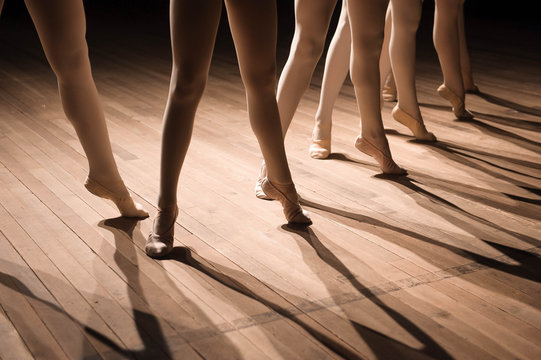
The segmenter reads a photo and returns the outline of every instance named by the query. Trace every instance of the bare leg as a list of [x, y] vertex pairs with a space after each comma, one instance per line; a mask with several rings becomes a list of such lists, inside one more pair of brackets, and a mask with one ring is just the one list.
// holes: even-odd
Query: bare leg
[[417, 99], [415, 84], [416, 33], [421, 16], [422, 4], [422, 0], [391, 0], [391, 5], [393, 9], [393, 29], [391, 39], [390, 52], [393, 70], [393, 73], [398, 91], [398, 106], [405, 111], [420, 121], [421, 121], [421, 116]]
[[46, 2], [38, 0], [26, 0], [27, 7], [35, 25], [48, 61], [57, 77], [60, 95], [65, 114], [74, 127], [87, 157], [89, 164], [89, 181], [87, 180], [87, 188], [96, 195], [113, 199], [123, 215], [130, 216], [144, 217], [149, 215], [133, 202], [120, 176], [113, 156], [103, 111], [96, 87], [92, 77], [85, 34], [86, 23], [83, 5], [82, 1], [68, 0], [50, 0]]
[[332, 115], [334, 104], [349, 70], [349, 66], [351, 49], [351, 35], [347, 13], [347, 7], [343, 3], [340, 16], [335, 33], [330, 44], [327, 54], [323, 79], [321, 89], [319, 105], [315, 118], [315, 125], [312, 137], [312, 144], [310, 148], [310, 155], [314, 158], [327, 158], [331, 150], [331, 139]]
[[[337, 0], [295, 0], [295, 15], [296, 19], [295, 30], [288, 59], [280, 76], [277, 91], [277, 100], [282, 129], [282, 134], [284, 138], [301, 98], [309, 85], [316, 65], [323, 51], [326, 36], [333, 11]], [[261, 183], [268, 173], [263, 162], [255, 188], [255, 193], [258, 198], [266, 199], [268, 198], [261, 188]]]
[[[332, 114], [335, 101], [338, 96], [343, 83], [349, 69], [351, 49], [351, 34], [346, 4], [344, 2], [337, 27], [329, 48], [326, 60], [319, 105], [316, 115], [316, 123], [313, 131], [312, 142], [310, 149], [310, 155], [314, 158], [326, 158], [330, 154], [331, 145]], [[389, 46], [391, 27], [391, 10], [389, 5], [387, 10], [385, 24], [385, 33], [381, 53], [380, 62], [381, 86], [385, 83], [385, 79], [389, 74], [392, 82], [391, 66], [389, 55]], [[396, 97], [396, 90], [394, 96]]]
[[[203, 2], [188, 0], [172, 0], [170, 9], [173, 64], [169, 94], [165, 112], [162, 139], [161, 170], [160, 177], [159, 211], [154, 221], [153, 229], [147, 240], [146, 251], [149, 256], [160, 257], [170, 253], [173, 244], [174, 222], [178, 213], [177, 202], [177, 188], [180, 173], [192, 135], [195, 113], [205, 87], [221, 12], [222, 0], [211, 0]], [[303, 216], [306, 223], [310, 219], [302, 213], [291, 177], [286, 159], [275, 94], [276, 70], [276, 4], [271, 0], [259, 1], [255, 4], [250, 0], [232, 0], [226, 2], [231, 28], [237, 51], [241, 73], [247, 92], [248, 109], [251, 125], [258, 139], [264, 158], [268, 165], [268, 178], [279, 188], [285, 187], [293, 193], [287, 193], [289, 210], [296, 205], [297, 215], [293, 222]], [[282, 202], [285, 211], [286, 206], [281, 198], [273, 197]]]
[[226, 0], [230, 25], [237, 53], [241, 75], [246, 89], [249, 117], [252, 128], [257, 138], [265, 161], [267, 172], [267, 178], [262, 184], [263, 191], [271, 198], [281, 202], [286, 218], [290, 222], [307, 224], [311, 222], [308, 214], [301, 209], [296, 191], [291, 176], [286, 157], [278, 108], [276, 100], [276, 50], [277, 12], [275, 0]]
[[309, 85], [316, 65], [323, 51], [326, 36], [333, 11], [337, 0], [295, 0], [295, 8], [296, 24], [290, 52], [287, 62], [280, 76], [277, 93], [277, 98], [284, 138], [302, 96]]
[[421, 115], [417, 98], [415, 82], [416, 37], [416, 33], [421, 16], [422, 4], [422, 0], [391, 0], [391, 4], [393, 9], [393, 26], [390, 49], [393, 72], [398, 92], [398, 103], [395, 107], [392, 112], [394, 119], [406, 126], [411, 130], [417, 139], [428, 141], [435, 141], [436, 139], [432, 133], [427, 132]]
[[390, 44], [392, 32], [392, 8], [390, 4], [387, 9], [385, 21], [384, 40], [382, 47], [382, 53], [380, 61], [380, 66], [381, 92], [382, 100], [388, 102], [392, 102], [397, 100], [397, 91], [391, 67], [390, 52]]
[[170, 6], [171, 40], [173, 60], [171, 79], [168, 98], [164, 114], [162, 135], [160, 183], [158, 206], [162, 209], [169, 208], [177, 204], [177, 190], [180, 173], [191, 138], [196, 110], [206, 85], [221, 9], [221, 0], [215, 0], [202, 2], [186, 0], [172, 0]]
[[473, 79], [470, 58], [467, 46], [465, 31], [464, 10], [464, 4], [465, 0], [461, 0], [461, 6], [458, 15], [459, 47], [460, 45], [460, 60], [461, 70], [463, 81], [463, 85], [467, 93], [478, 93], [479, 91], [478, 87], [475, 84]]
[[437, 52], [444, 78], [444, 84], [437, 90], [441, 96], [450, 101], [453, 107], [453, 111], [457, 117], [471, 117], [471, 114], [466, 111], [464, 103], [465, 99], [465, 94], [461, 72], [460, 61], [460, 52], [458, 26], [458, 15], [460, 8], [460, 0], [435, 0], [435, 12], [434, 31], [433, 35], [434, 39], [434, 44]]
[[392, 72], [390, 54], [390, 45], [392, 30], [392, 14], [391, 5], [389, 4], [386, 11], [385, 19], [384, 38], [382, 46], [381, 55], [379, 64], [380, 72], [380, 88], [383, 89], [386, 83], [393, 84], [394, 86], [394, 82]]
[[273, 183], [291, 183], [292, 179], [286, 159], [278, 109], [276, 101], [276, 20], [277, 16], [275, 3], [271, 0], [262, 0], [255, 3], [251, 0], [226, 0], [231, 29], [235, 44], [242, 78], [246, 89], [249, 116], [251, 125], [260, 145], [267, 168], [267, 176]]
[[380, 104], [380, 81], [379, 62], [384, 35], [385, 12], [388, 4], [388, 0], [348, 0], [347, 3], [352, 35], [352, 59], [350, 67], [351, 78], [354, 86], [361, 119], [362, 137], [358, 136], [355, 147], [377, 159], [384, 173], [402, 173], [406, 172], [392, 161], [391, 154], [384, 132], [381, 115]]
[[153, 223], [153, 228], [146, 243], [146, 253], [153, 257], [161, 257], [168, 254], [173, 248], [174, 224], [178, 214], [177, 199], [177, 190], [180, 173], [191, 139], [196, 110], [206, 85], [222, 6], [222, 0], [211, 0], [203, 2], [187, 0], [172, 0], [170, 4], [170, 27], [173, 64], [168, 98], [164, 114], [162, 134], [160, 184], [158, 202], [158, 212]]

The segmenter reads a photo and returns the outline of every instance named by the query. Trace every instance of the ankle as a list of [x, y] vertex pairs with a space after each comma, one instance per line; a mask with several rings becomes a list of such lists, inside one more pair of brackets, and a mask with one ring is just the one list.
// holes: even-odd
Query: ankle
[[267, 177], [268, 181], [273, 185], [278, 188], [286, 188], [294, 184], [292, 180], [288, 181], [280, 181], [273, 179]]
[[158, 209], [161, 211], [168, 211], [175, 208], [177, 205], [177, 201], [176, 197], [173, 198], [159, 197], [158, 202]]

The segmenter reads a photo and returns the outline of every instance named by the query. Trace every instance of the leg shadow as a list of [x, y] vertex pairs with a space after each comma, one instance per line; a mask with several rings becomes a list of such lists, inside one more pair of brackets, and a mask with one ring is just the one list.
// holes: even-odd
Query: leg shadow
[[[172, 355], [157, 318], [155, 315], [137, 310], [134, 305], [138, 302], [134, 297], [138, 295], [147, 303], [139, 277], [139, 272], [137, 267], [137, 263], [132, 264], [126, 257], [136, 260], [135, 246], [124, 246], [125, 242], [124, 238], [133, 239], [133, 234], [138, 225], [138, 219], [121, 217], [103, 220], [97, 226], [109, 230], [114, 236], [116, 248], [114, 256], [115, 261], [125, 276], [127, 280], [128, 291], [128, 295], [132, 304], [134, 321], [140, 337], [143, 342], [144, 346], [143, 350], [133, 351], [127, 350], [133, 355], [138, 358], [172, 358]], [[117, 350], [119, 349], [105, 338], [99, 339]], [[124, 254], [117, 250], [122, 247]]]
[[505, 99], [489, 94], [482, 92], [475, 94], [487, 102], [497, 105], [511, 109], [520, 112], [527, 114], [536, 116], [541, 117], [541, 109], [533, 107], [530, 107]]
[[[137, 252], [140, 247], [135, 244], [135, 238], [144, 239], [136, 219], [120, 217], [102, 221], [97, 225], [113, 233], [115, 241], [115, 252], [114, 257], [115, 261], [127, 279], [128, 292], [132, 305], [142, 300], [148, 304], [140, 278], [140, 273], [137, 261]], [[134, 317], [138, 332], [146, 348], [141, 351], [130, 351], [137, 357], [153, 359], [171, 358], [178, 357], [178, 354], [172, 354], [157, 317], [150, 313], [139, 311], [134, 308]], [[216, 336], [224, 332], [214, 326], [208, 326], [200, 329], [188, 329], [176, 332], [197, 354], [204, 356], [189, 342]], [[204, 324], [212, 324], [203, 311], [199, 310], [198, 306], [185, 296], [182, 300], [183, 307], [189, 309], [191, 317]], [[242, 358], [236, 346], [223, 336], [218, 341], [223, 353], [232, 358]], [[113, 347], [109, 339], [103, 338], [101, 340]], [[168, 322], [175, 319], [164, 319]], [[172, 284], [171, 288], [175, 288], [176, 284]]]
[[529, 183], [512, 178], [501, 173], [482, 166], [469, 159], [484, 161], [471, 155], [467, 156], [462, 156], [463, 152], [454, 150], [452, 147], [445, 143], [437, 143], [426, 146], [430, 149], [442, 156], [452, 161], [487, 174], [495, 178], [500, 179], [521, 188], [533, 193], [539, 192], [539, 189], [535, 188]]
[[[451, 202], [417, 185], [415, 180], [408, 177], [404, 177], [399, 179], [388, 179], [389, 182], [409, 196], [413, 198], [420, 206], [441, 217], [458, 227], [466, 231], [476, 238], [481, 239], [492, 236], [477, 227], [477, 223], [488, 227], [535, 246], [541, 246], [541, 241], [537, 239], [505, 228], [485, 219], [471, 213]], [[465, 221], [454, 215], [454, 213], [465, 216], [473, 221], [473, 223]]]
[[[259, 302], [283, 317], [292, 321], [305, 330], [324, 346], [338, 355], [348, 359], [363, 359], [354, 350], [342, 343], [336, 340], [333, 335], [324, 328], [316, 328], [316, 326], [312, 325], [313, 321], [309, 322], [298, 316], [304, 313], [292, 304], [288, 307], [283, 306], [274, 301], [269, 299], [253, 290], [248, 285], [244, 285], [242, 281], [238, 280], [246, 276], [242, 273], [231, 269], [224, 270], [222, 266], [213, 263], [192, 252], [188, 247], [175, 247], [168, 258], [190, 266], [218, 282], [239, 293]], [[312, 303], [307, 306], [312, 309], [321, 309], [321, 305]], [[266, 288], [277, 293], [270, 285], [262, 283]], [[227, 275], [228, 272], [234, 274], [233, 276]]]
[[[332, 219], [357, 228], [363, 230], [371, 230], [373, 233], [373, 227], [384, 229], [412, 238], [424, 243], [434, 245], [489, 268], [509, 273], [519, 277], [537, 282], [541, 282], [541, 274], [539, 274], [539, 270], [541, 263], [538, 256], [528, 251], [519, 250], [501, 245], [491, 241], [481, 240], [508, 255], [520, 264], [518, 265], [510, 265], [506, 262], [507, 256], [500, 257], [502, 260], [487, 257], [459, 247], [439, 241], [427, 236], [408, 229], [401, 228], [367, 216], [319, 204], [303, 198], [300, 204], [309, 208], [322, 211], [332, 215]], [[429, 262], [439, 266], [429, 254], [421, 254], [414, 248], [405, 241], [399, 242], [400, 238], [399, 236], [396, 244], [414, 252]], [[540, 241], [536, 239], [531, 239], [537, 243], [535, 246], [539, 247]], [[353, 222], [344, 220], [353, 220]]]
[[[139, 354], [133, 351], [126, 350], [120, 346], [114, 341], [105, 335], [81, 322], [68, 313], [60, 306], [38, 297], [33, 293], [30, 290], [25, 284], [15, 277], [9, 274], [0, 271], [0, 283], [9, 288], [27, 297], [38, 301], [42, 303], [57, 312], [65, 316], [76, 324], [88, 334], [98, 340], [123, 357], [134, 358]], [[105, 299], [99, 300], [104, 303], [108, 301]], [[93, 347], [89, 343], [87, 346]]]
[[[539, 153], [541, 150], [541, 143], [524, 137], [506, 130], [488, 124], [476, 118], [470, 119], [456, 119], [457, 122], [471, 124], [485, 134], [498, 138], [511, 143], [528, 150]], [[422, 103], [421, 106], [439, 110], [448, 110], [450, 107], [438, 105]], [[483, 115], [482, 113], [474, 113], [478, 116]], [[500, 118], [500, 122], [506, 120]], [[492, 119], [496, 118], [494, 115]]]
[[[466, 199], [476, 201], [495, 208], [500, 209], [518, 215], [541, 221], [541, 214], [537, 208], [530, 207], [526, 204], [537, 205], [541, 205], [541, 200], [529, 198], [517, 195], [481, 189], [464, 184], [447, 180], [438, 179], [422, 173], [410, 172], [410, 175], [423, 179], [427, 183], [434, 187], [451, 192]], [[453, 150], [446, 142], [439, 145], [431, 145], [449, 153], [453, 161], [458, 161], [460, 152]], [[366, 164], [341, 153], [336, 153], [334, 157], [335, 160], [349, 162], [362, 167], [366, 168]], [[507, 204], [493, 199], [500, 195], [502, 195], [522, 203], [517, 206]], [[524, 190], [532, 192], [536, 195], [541, 196], [541, 191], [535, 188], [524, 186], [519, 186]], [[482, 168], [466, 159], [462, 162], [471, 167], [475, 166], [478, 170]], [[398, 178], [388, 178], [381, 174], [373, 176], [382, 179], [394, 180]], [[407, 181], [408, 177], [403, 177]]]
[[[368, 344], [378, 359], [398, 358], [403, 359], [407, 358], [414, 359], [420, 358], [420, 355], [426, 355], [425, 357], [440, 359], [452, 359], [452, 357], [436, 342], [429, 335], [403, 315], [381, 301], [378, 296], [369, 289], [360, 283], [357, 278], [345, 265], [342, 261], [338, 258], [325, 246], [311, 229], [299, 229], [284, 225], [282, 229], [300, 236], [316, 253], [320, 259], [343, 276], [356, 290], [382, 310], [401, 327], [424, 345], [423, 350], [417, 350], [355, 322], [351, 321], [358, 333]], [[318, 275], [327, 288], [329, 293], [332, 294], [332, 284], [329, 283], [330, 279], [320, 275], [316, 264], [309, 262], [308, 265], [313, 268], [313, 272]], [[300, 245], [301, 251], [306, 252], [301, 243]], [[309, 256], [304, 256], [305, 260], [313, 258]], [[342, 308], [343, 313], [347, 313], [346, 309]]]

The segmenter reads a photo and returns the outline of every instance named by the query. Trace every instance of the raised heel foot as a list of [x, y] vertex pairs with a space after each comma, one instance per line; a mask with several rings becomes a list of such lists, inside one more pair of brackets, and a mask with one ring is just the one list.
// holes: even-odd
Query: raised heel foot
[[434, 134], [428, 131], [427, 130], [423, 122], [419, 121], [401, 109], [397, 106], [393, 107], [392, 114], [393, 118], [398, 122], [407, 127], [408, 127], [415, 137], [419, 140], [427, 142], [431, 142], [438, 141]]
[[309, 149], [309, 153], [312, 158], [317, 159], [324, 159], [328, 158], [331, 152], [331, 141], [330, 137], [329, 137], [325, 139], [315, 140], [317, 139], [312, 139], [312, 143]]
[[262, 184], [263, 191], [271, 198], [279, 201], [282, 205], [284, 214], [288, 222], [294, 224], [310, 225], [312, 222], [307, 211], [303, 210], [300, 206], [298, 196], [293, 183], [284, 185], [273, 184], [267, 179], [265, 179]]
[[465, 101], [452, 91], [444, 84], [443, 84], [438, 87], [437, 91], [440, 96], [450, 102], [452, 107], [453, 112], [458, 119], [470, 119], [474, 117], [469, 111], [465, 109]]
[[87, 177], [84, 184], [85, 188], [91, 193], [96, 196], [113, 201], [119, 210], [122, 216], [126, 217], [145, 218], [149, 216], [148, 212], [142, 207], [142, 205], [134, 201], [127, 190], [121, 195], [114, 193], [98, 182], [88, 177]]
[[365, 139], [358, 135], [355, 142], [355, 147], [360, 151], [374, 158], [379, 164], [381, 169], [384, 174], [395, 175], [403, 175], [407, 174], [407, 171], [396, 164], [391, 157], [387, 156], [383, 151]]

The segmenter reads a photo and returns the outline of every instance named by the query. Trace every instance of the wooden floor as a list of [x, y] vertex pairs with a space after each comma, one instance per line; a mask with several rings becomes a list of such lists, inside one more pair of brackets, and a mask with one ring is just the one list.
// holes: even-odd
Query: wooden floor
[[[96, 358], [321, 359], [333, 358], [400, 359], [541, 359], [541, 124], [539, 56], [532, 52], [514, 53], [518, 45], [510, 42], [507, 50], [479, 41], [472, 54], [476, 80], [483, 93], [466, 97], [475, 119], [464, 123], [454, 119], [447, 103], [435, 94], [442, 77], [432, 51], [420, 57], [417, 88], [425, 122], [441, 141], [432, 145], [415, 143], [405, 128], [390, 118], [391, 103], [384, 104], [383, 118], [394, 157], [410, 174], [397, 180], [380, 177], [376, 163], [353, 148], [359, 120], [351, 84], [345, 85], [334, 112], [333, 153], [330, 160], [312, 160], [307, 152], [322, 77], [319, 67], [285, 140], [290, 164], [304, 207], [311, 212], [314, 224], [307, 230], [285, 226], [280, 204], [257, 199], [252, 192], [262, 158], [248, 124], [243, 90], [231, 48], [217, 50], [206, 92], [199, 109], [193, 139], [181, 177], [179, 217], [175, 226], [175, 248], [170, 259], [158, 261], [146, 257], [143, 248], [152, 220], [121, 219], [112, 204], [88, 193], [82, 185], [88, 164], [73, 130], [61, 110], [55, 81], [30, 24], [6, 21], [0, 28], [0, 359], [92, 359]], [[134, 197], [154, 214], [158, 183], [161, 118], [165, 104], [170, 67], [168, 37], [145, 32], [130, 38], [121, 31], [88, 36], [94, 73], [104, 105], [115, 155], [121, 172]]]

